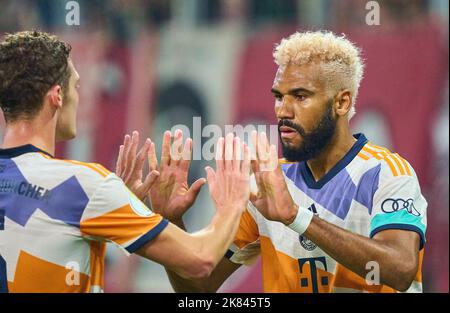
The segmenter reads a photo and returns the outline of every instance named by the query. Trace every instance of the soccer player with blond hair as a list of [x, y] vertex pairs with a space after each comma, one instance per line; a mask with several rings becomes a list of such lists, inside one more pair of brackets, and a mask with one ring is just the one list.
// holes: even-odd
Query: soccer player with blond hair
[[[241, 218], [236, 237], [228, 252], [209, 277], [205, 279], [187, 280], [168, 269], [170, 279], [175, 291], [216, 291], [229, 276], [243, 264], [251, 264], [259, 254], [262, 259], [263, 289], [268, 292], [422, 292], [421, 268], [425, 241], [427, 202], [422, 195], [416, 174], [410, 164], [398, 154], [370, 143], [364, 134], [351, 134], [349, 121], [355, 113], [355, 104], [364, 68], [360, 50], [344, 36], [321, 31], [296, 33], [281, 41], [274, 51], [274, 58], [278, 68], [272, 87], [284, 159], [278, 161], [275, 147], [269, 145], [265, 134], [253, 134], [257, 157], [253, 164], [251, 202]], [[161, 210], [161, 214], [171, 216], [172, 221], [182, 227], [182, 209], [175, 214]], [[267, 162], [279, 163], [276, 169], [267, 168]], [[271, 158], [262, 158], [264, 154]]]

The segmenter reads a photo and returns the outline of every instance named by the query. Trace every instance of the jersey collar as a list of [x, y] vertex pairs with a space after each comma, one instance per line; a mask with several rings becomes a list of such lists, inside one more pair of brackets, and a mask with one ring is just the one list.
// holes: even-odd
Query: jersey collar
[[300, 172], [307, 186], [312, 189], [320, 189], [350, 163], [357, 155], [363, 147], [368, 141], [364, 134], [360, 133], [354, 135], [354, 138], [357, 140], [352, 147], [338, 163], [327, 173], [318, 181], [315, 181], [313, 175], [306, 162], [299, 163]]
[[42, 150], [31, 144], [26, 144], [26, 145], [10, 148], [4, 149], [0, 149], [0, 159], [8, 159], [20, 156], [21, 155], [28, 153], [34, 153], [38, 152], [43, 153], [53, 158], [53, 156], [49, 153], [43, 150]]

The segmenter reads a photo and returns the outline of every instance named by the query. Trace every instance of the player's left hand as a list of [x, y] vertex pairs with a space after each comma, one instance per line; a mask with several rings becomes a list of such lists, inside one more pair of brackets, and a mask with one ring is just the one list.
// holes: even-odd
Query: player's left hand
[[152, 154], [149, 158], [149, 166], [151, 170], [159, 170], [160, 176], [154, 187], [150, 189], [149, 194], [153, 210], [173, 222], [179, 222], [183, 215], [194, 203], [201, 188], [206, 182], [205, 178], [197, 179], [190, 187], [188, 183], [188, 175], [191, 161], [192, 149], [192, 138], [187, 138], [183, 146], [183, 134], [181, 130], [176, 130], [174, 136], [174, 141], [171, 148], [171, 139], [172, 135], [170, 131], [164, 132], [160, 166], [158, 166], [156, 155]]
[[[173, 148], [171, 153], [171, 139], [172, 135], [169, 130], [164, 133], [161, 158], [161, 164], [159, 167], [154, 144], [149, 138], [137, 154], [137, 148], [139, 141], [139, 134], [135, 131], [131, 137], [128, 135], [125, 136], [124, 144], [120, 146], [119, 155], [116, 167], [116, 174], [123, 179], [130, 190], [134, 193], [142, 200], [148, 197], [150, 201], [153, 211], [159, 213], [169, 220], [176, 222], [180, 221], [182, 216], [193, 204], [201, 188], [206, 182], [206, 178], [201, 178], [196, 181], [189, 187], [187, 180], [191, 160], [192, 148], [192, 139], [188, 138], [183, 146], [183, 135], [181, 130], [176, 130], [174, 137]], [[142, 171], [144, 162], [147, 157], [149, 168], [149, 173], [144, 181], [142, 181]]]
[[159, 173], [156, 169], [150, 171], [143, 181], [143, 170], [145, 159], [155, 153], [154, 144], [148, 137], [141, 149], [137, 152], [139, 141], [139, 133], [135, 130], [131, 136], [127, 134], [124, 139], [124, 143], [120, 146], [118, 159], [116, 165], [116, 173], [124, 182], [131, 191], [140, 199], [144, 201], [149, 191], [158, 179]]
[[254, 131], [251, 136], [255, 152], [252, 162], [252, 169], [254, 173], [258, 189], [257, 194], [252, 193], [250, 199], [252, 203], [264, 217], [270, 220], [282, 222], [287, 225], [292, 223], [297, 214], [298, 208], [291, 196], [288, 190], [283, 173], [279, 164], [277, 151], [275, 145], [270, 145], [265, 133], [258, 133]]

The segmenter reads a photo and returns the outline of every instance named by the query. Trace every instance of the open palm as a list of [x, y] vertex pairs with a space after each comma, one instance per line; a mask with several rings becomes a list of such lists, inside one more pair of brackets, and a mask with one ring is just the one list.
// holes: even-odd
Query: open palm
[[256, 158], [252, 163], [252, 167], [258, 188], [258, 192], [251, 195], [250, 199], [252, 203], [264, 217], [270, 220], [279, 221], [285, 223], [289, 222], [295, 214], [295, 204], [288, 190], [281, 168], [278, 163], [278, 157], [275, 145], [270, 145], [264, 132], [258, 135], [255, 131], [252, 135], [252, 139], [256, 152]]
[[179, 220], [182, 216], [193, 204], [201, 188], [206, 181], [204, 178], [200, 178], [190, 186], [188, 184], [188, 174], [191, 162], [192, 148], [192, 139], [188, 138], [183, 146], [183, 133], [178, 129], [175, 134], [171, 152], [171, 133], [167, 130], [164, 134], [161, 157], [161, 163], [159, 169], [155, 154], [151, 154], [151, 160], [149, 158], [150, 170], [159, 170], [160, 175], [158, 179], [150, 190], [149, 195], [153, 210], [161, 214], [170, 220]]

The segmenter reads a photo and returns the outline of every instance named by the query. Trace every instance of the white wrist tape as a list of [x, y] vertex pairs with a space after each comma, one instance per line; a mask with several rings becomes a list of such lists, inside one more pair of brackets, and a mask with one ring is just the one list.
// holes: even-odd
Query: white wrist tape
[[310, 210], [300, 207], [299, 207], [297, 215], [295, 219], [291, 224], [287, 225], [289, 228], [295, 231], [299, 234], [302, 235], [306, 230], [310, 224], [314, 215]]

